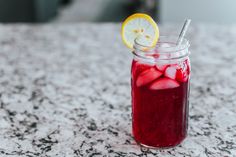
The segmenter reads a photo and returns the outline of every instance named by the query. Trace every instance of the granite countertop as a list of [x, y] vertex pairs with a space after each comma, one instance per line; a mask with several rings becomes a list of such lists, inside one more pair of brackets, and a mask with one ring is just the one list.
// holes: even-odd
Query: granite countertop
[[[194, 25], [190, 28], [188, 36], [191, 42], [192, 79], [191, 84], [189, 133], [187, 138], [181, 145], [174, 148], [162, 150], [151, 150], [140, 148], [134, 141], [131, 134], [131, 110], [130, 87], [130, 66], [132, 55], [121, 41], [118, 24], [85, 24], [45, 25], [0, 25], [0, 156], [26, 156], [30, 157], [43, 156], [70, 156], [97, 156], [150, 157], [154, 156], [169, 157], [173, 156], [210, 157], [236, 156], [236, 42], [236, 26]], [[180, 29], [180, 25], [166, 25], [159, 27], [162, 34], [170, 34], [176, 32]]]

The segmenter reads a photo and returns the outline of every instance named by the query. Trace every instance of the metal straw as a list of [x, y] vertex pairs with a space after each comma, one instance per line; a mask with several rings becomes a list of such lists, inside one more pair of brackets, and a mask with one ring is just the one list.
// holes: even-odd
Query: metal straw
[[177, 46], [181, 45], [182, 42], [186, 32], [191, 22], [191, 19], [186, 19], [181, 31], [178, 38], [176, 45], [179, 45]]

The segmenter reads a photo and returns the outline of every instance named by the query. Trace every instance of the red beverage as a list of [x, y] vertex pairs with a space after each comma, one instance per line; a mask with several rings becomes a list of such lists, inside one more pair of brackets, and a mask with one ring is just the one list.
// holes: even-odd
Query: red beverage
[[136, 56], [132, 64], [132, 76], [131, 80], [132, 92], [132, 116], [133, 136], [140, 145], [157, 148], [170, 147], [180, 144], [187, 135], [188, 119], [188, 104], [189, 86], [190, 66], [190, 62], [188, 56], [179, 56], [179, 60], [171, 60], [174, 57], [169, 56], [169, 60], [173, 61], [159, 64], [158, 53], [154, 55], [155, 61], [149, 57], [144, 61], [142, 58]]

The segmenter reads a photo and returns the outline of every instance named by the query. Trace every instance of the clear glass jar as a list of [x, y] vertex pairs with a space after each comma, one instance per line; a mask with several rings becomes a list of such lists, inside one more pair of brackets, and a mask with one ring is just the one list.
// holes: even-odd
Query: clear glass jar
[[190, 73], [189, 46], [190, 46], [188, 40], [184, 39], [181, 45], [176, 46], [177, 37], [171, 37], [161, 36], [156, 46], [157, 47], [148, 47], [139, 43], [138, 39], [135, 40], [134, 51], [133, 50], [134, 58], [132, 64], [131, 74], [132, 98], [132, 119], [133, 135], [137, 143], [147, 147], [158, 148], [172, 147], [181, 143], [185, 138], [187, 134], [188, 122], [188, 105]]

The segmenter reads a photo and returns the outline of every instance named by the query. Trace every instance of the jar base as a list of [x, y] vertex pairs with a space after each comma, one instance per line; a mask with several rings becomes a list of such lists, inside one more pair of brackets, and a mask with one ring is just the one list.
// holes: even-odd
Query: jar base
[[141, 146], [142, 147], [149, 149], [154, 149], [158, 150], [167, 149], [173, 148], [178, 146], [187, 138], [187, 134], [181, 141], [174, 145], [168, 146], [153, 146], [147, 145], [137, 141], [138, 140], [135, 140], [137, 144]]

